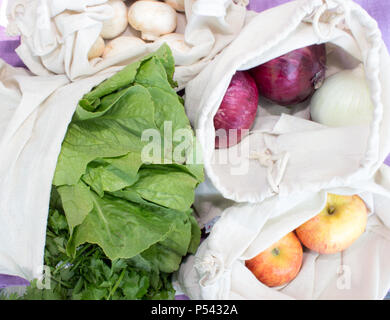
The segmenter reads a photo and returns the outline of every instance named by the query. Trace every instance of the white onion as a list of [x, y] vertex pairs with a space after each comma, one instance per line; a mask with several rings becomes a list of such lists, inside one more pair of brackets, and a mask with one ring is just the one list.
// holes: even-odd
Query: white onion
[[310, 107], [311, 117], [313, 121], [332, 127], [367, 124], [371, 122], [374, 108], [370, 95], [370, 91], [366, 80], [364, 70], [362, 64], [353, 70], [343, 70], [333, 75], [326, 79], [320, 89], [317, 90], [312, 97]]

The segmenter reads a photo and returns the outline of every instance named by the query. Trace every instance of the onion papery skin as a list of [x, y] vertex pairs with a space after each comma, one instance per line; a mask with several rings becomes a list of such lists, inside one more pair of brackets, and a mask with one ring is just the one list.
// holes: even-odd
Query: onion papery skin
[[250, 73], [254, 79], [258, 88], [260, 95], [277, 104], [284, 106], [288, 106], [295, 105], [304, 101], [310, 97], [322, 84], [325, 78], [326, 64], [326, 49], [324, 43], [319, 45], [313, 45], [295, 50], [269, 61], [250, 70]]
[[[215, 144], [215, 149], [223, 148], [227, 148], [240, 142], [243, 137], [243, 129], [249, 130], [252, 126], [256, 116], [258, 105], [259, 94], [254, 80], [247, 71], [237, 71], [232, 78], [218, 110], [214, 117], [214, 126], [216, 131]], [[217, 134], [220, 129], [225, 130], [226, 135], [222, 136]], [[233, 134], [231, 130], [236, 130]]]
[[310, 112], [312, 120], [329, 127], [353, 126], [360, 125], [368, 125], [372, 122], [374, 109], [374, 105], [372, 101], [369, 85], [366, 79], [365, 71], [362, 64], [354, 69], [350, 69], [342, 70], [328, 77], [321, 88], [315, 92], [310, 102]]

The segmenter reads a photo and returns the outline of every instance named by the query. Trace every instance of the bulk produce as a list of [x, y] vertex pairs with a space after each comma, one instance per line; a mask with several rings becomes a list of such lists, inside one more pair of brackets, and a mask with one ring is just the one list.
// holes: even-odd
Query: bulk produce
[[287, 53], [277, 58], [273, 59], [250, 70], [251, 74], [255, 80], [259, 91], [262, 96], [282, 106], [288, 106], [300, 103], [304, 101], [312, 95], [316, 89], [320, 88], [325, 78], [326, 58], [326, 53], [325, 44], [314, 45], [298, 49]]
[[[247, 71], [239, 71], [234, 75], [217, 112], [214, 118], [214, 126], [216, 133], [215, 148], [229, 147], [240, 142], [242, 138], [242, 132], [251, 128], [255, 119], [258, 103], [259, 94], [260, 95], [278, 104], [285, 106], [290, 106], [304, 101], [310, 97], [316, 89], [320, 88], [325, 78], [326, 56], [325, 44], [320, 45], [314, 45], [292, 51], [282, 56], [269, 61]], [[233, 132], [229, 133], [229, 130], [236, 130]]]
[[156, 40], [161, 36], [172, 32], [176, 29], [177, 21], [177, 13], [171, 6], [163, 2], [151, 0], [137, 1], [130, 6], [128, 13], [128, 23], [136, 30], [141, 31], [141, 35], [142, 39], [150, 41]]
[[162, 36], [154, 42], [158, 43], [165, 43], [169, 46], [173, 53], [175, 57], [175, 62], [180, 65], [188, 65], [193, 63], [197, 60], [196, 56], [192, 57], [188, 55], [192, 47], [188, 45], [185, 41], [184, 34], [176, 33], [171, 33]]
[[101, 35], [103, 39], [112, 39], [118, 36], [125, 31], [128, 25], [127, 14], [127, 7], [123, 1], [119, 0], [110, 0], [106, 3], [111, 6], [114, 14], [112, 18], [103, 22], [102, 30], [101, 31]]
[[134, 51], [136, 50], [140, 52], [140, 53], [144, 52], [144, 46], [145, 42], [141, 39], [137, 37], [131, 36], [120, 36], [108, 42], [106, 46], [102, 57], [104, 58], [108, 58], [112, 57], [119, 56], [122, 54], [126, 54], [126, 51], [130, 51], [130, 50]]
[[327, 203], [323, 210], [319, 214], [296, 229], [296, 233], [303, 245], [312, 250], [322, 254], [330, 254], [339, 252], [345, 250], [361, 236], [365, 230], [368, 216], [366, 206], [363, 200], [357, 195], [347, 196], [332, 194], [328, 194]]
[[[113, 18], [103, 21], [102, 29], [98, 38], [89, 51], [88, 58], [90, 60], [100, 57], [104, 59], [126, 55], [127, 50], [132, 50], [140, 48], [140, 52], [144, 52], [146, 43], [142, 40], [149, 42], [160, 41], [157, 45], [161, 44], [165, 42], [174, 50], [182, 54], [188, 52], [191, 47], [185, 43], [183, 34], [175, 33], [177, 25], [177, 16], [179, 12], [184, 12], [184, 1], [169, 0], [165, 1], [151, 0], [139, 0], [134, 2], [128, 7], [123, 0], [109, 0], [106, 4], [112, 7]], [[128, 26], [141, 33], [139, 37], [134, 35], [131, 36], [123, 35]], [[195, 62], [185, 60], [183, 64], [189, 64]], [[111, 40], [108, 44], [106, 40]], [[179, 60], [177, 63], [182, 64]]]
[[172, 149], [162, 144], [161, 156], [155, 156], [152, 163], [143, 161], [142, 153], [148, 142], [142, 139], [143, 131], [150, 130], [161, 134], [161, 140], [165, 141], [166, 132], [165, 123], [169, 122], [173, 131], [184, 130], [191, 135], [191, 141], [195, 140], [181, 99], [174, 90], [174, 61], [168, 46], [164, 45], [156, 52], [126, 67], [84, 95], [77, 108], [63, 141], [53, 181], [44, 263], [50, 267], [52, 290], [38, 290], [32, 285], [28, 289], [24, 299], [48, 298], [57, 299], [174, 299], [174, 291], [170, 282], [170, 274], [178, 269], [183, 256], [195, 252], [200, 241], [200, 229], [192, 214], [195, 187], [204, 179], [202, 165], [186, 163], [195, 152], [191, 145], [184, 150], [184, 161], [177, 162], [171, 155], [178, 142], [173, 141]]
[[244, 71], [237, 71], [233, 76], [225, 95], [217, 112], [214, 118], [214, 126], [216, 131], [215, 148], [227, 148], [240, 142], [242, 138], [243, 130], [251, 128], [255, 118], [258, 106], [258, 91], [254, 81], [248, 72]]
[[312, 120], [325, 125], [333, 127], [342, 126], [368, 124], [372, 121], [374, 107], [371, 99], [369, 87], [365, 78], [364, 66], [360, 65], [352, 70], [343, 70], [331, 76], [326, 80], [321, 88], [315, 92], [311, 100], [310, 107], [310, 111]]
[[93, 59], [99, 57], [104, 53], [105, 49], [105, 43], [102, 37], [100, 35], [90, 49], [88, 53], [88, 59]]
[[276, 104], [289, 107], [310, 99], [309, 110], [313, 121], [329, 126], [341, 126], [369, 124], [373, 116], [373, 105], [363, 66], [362, 64], [352, 70], [343, 70], [336, 73], [325, 80], [326, 62], [326, 51], [325, 44], [309, 46], [295, 50], [246, 71], [238, 71], [233, 77], [214, 118], [214, 127], [216, 134], [215, 149], [230, 147], [242, 141], [242, 132], [251, 128], [255, 120], [259, 96], [267, 99]]
[[258, 280], [270, 287], [274, 287], [281, 286], [293, 280], [299, 272], [302, 264], [303, 254], [303, 250], [300, 242], [294, 233], [290, 232], [281, 239], [267, 249], [251, 259], [246, 261], [245, 263], [248, 269], [251, 270]]
[[340, 252], [351, 246], [364, 232], [367, 224], [368, 213], [367, 208], [363, 200], [357, 195], [347, 195], [327, 194], [327, 202], [323, 210], [314, 217], [301, 225], [292, 232], [289, 233], [270, 247], [253, 258], [244, 262], [246, 267], [254, 274], [259, 281], [270, 287], [276, 287], [286, 284], [294, 279], [298, 274], [302, 264], [302, 260], [303, 252], [302, 245], [308, 249], [323, 254], [332, 254]]

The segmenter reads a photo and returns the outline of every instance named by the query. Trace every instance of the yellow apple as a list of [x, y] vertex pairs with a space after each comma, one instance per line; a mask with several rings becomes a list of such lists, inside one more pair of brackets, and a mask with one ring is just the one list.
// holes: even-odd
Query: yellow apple
[[314, 251], [324, 254], [330, 254], [342, 251], [349, 247], [352, 243], [360, 237], [365, 230], [368, 216], [367, 208], [363, 200], [357, 195], [348, 196], [332, 194], [328, 194], [326, 206], [319, 214], [306, 222], [296, 229], [296, 234], [304, 246]]
[[280, 240], [253, 258], [245, 262], [246, 267], [253, 273], [260, 282], [270, 287], [274, 287], [283, 285], [294, 279], [298, 273], [302, 265], [303, 251], [301, 243], [293, 232], [290, 232]]

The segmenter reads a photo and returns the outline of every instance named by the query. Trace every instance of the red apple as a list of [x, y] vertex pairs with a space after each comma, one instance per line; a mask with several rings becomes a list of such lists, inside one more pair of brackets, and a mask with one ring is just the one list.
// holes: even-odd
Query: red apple
[[301, 243], [293, 232], [290, 232], [280, 240], [253, 258], [245, 262], [246, 266], [256, 277], [260, 281], [264, 284], [270, 287], [280, 286], [289, 282], [296, 277], [302, 265], [303, 251]]
[[367, 209], [363, 200], [357, 195], [348, 196], [332, 194], [328, 194], [326, 206], [320, 213], [296, 229], [296, 233], [303, 245], [312, 250], [322, 254], [330, 254], [342, 251], [349, 247], [354, 241], [358, 239], [365, 230], [367, 222]]

